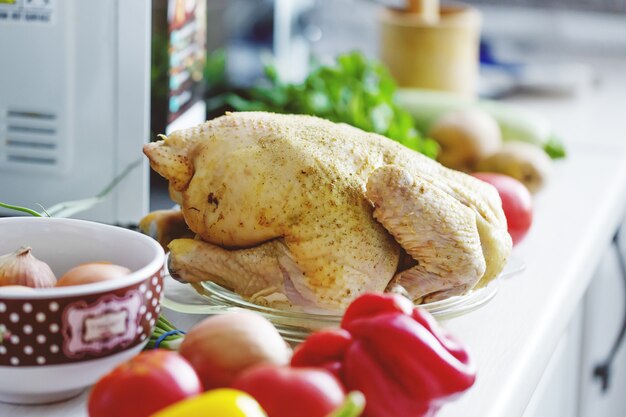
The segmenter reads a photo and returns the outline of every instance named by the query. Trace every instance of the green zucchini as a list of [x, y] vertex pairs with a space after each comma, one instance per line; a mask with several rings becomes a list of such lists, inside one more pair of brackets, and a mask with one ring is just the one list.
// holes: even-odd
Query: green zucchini
[[477, 107], [485, 111], [495, 119], [500, 127], [503, 141], [518, 141], [527, 142], [543, 148], [552, 159], [565, 158], [566, 152], [562, 143], [554, 134], [548, 121], [539, 115], [502, 103], [490, 100], [472, 100], [449, 93], [427, 90], [409, 88], [399, 89], [396, 95], [397, 103], [408, 111], [414, 117], [417, 129], [426, 134], [437, 120], [446, 113], [473, 107]]

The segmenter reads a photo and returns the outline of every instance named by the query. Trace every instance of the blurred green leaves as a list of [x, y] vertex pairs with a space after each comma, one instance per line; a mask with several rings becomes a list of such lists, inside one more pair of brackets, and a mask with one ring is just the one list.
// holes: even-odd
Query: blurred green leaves
[[374, 132], [388, 137], [410, 148], [434, 158], [438, 150], [437, 144], [432, 140], [421, 136], [415, 126], [413, 119], [407, 111], [397, 105], [395, 101], [396, 84], [386, 69], [380, 62], [368, 59], [359, 52], [351, 52], [338, 57], [334, 65], [315, 67], [301, 84], [284, 83], [279, 79], [276, 69], [270, 65], [265, 68], [267, 84], [253, 87], [242, 94], [229, 93], [222, 96], [218, 104], [225, 104], [239, 111], [268, 111], [280, 113], [310, 114], [336, 122], [346, 123], [370, 132]]

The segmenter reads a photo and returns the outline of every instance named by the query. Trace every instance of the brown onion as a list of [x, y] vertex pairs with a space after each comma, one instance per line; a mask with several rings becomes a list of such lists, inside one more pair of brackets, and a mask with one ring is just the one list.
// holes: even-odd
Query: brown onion
[[288, 364], [291, 354], [291, 350], [275, 328], [268, 320], [257, 314], [245, 312], [238, 312], [209, 317], [194, 326], [185, 337], [179, 349], [180, 354], [190, 362], [198, 374], [206, 390], [222, 387], [228, 387], [239, 373], [254, 365], [261, 364], [269, 364], [284, 365]]
[[27, 246], [24, 246], [12, 253], [0, 256], [0, 286], [17, 285], [38, 288], [53, 287], [56, 282], [56, 277], [48, 265], [34, 257], [31, 248]]
[[100, 262], [100, 263], [95, 262], [78, 265], [66, 272], [58, 281], [56, 285], [57, 287], [78, 285], [82, 285], [119, 278], [130, 274], [131, 272], [128, 268], [118, 265]]

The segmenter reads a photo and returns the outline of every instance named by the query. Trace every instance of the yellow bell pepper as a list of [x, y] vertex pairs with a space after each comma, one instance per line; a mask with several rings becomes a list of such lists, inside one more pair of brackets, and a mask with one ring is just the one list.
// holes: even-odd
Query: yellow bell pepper
[[231, 389], [216, 389], [204, 393], [198, 396], [190, 398], [174, 404], [152, 415], [151, 417], [256, 417], [266, 417], [265, 413], [255, 399], [242, 391]]

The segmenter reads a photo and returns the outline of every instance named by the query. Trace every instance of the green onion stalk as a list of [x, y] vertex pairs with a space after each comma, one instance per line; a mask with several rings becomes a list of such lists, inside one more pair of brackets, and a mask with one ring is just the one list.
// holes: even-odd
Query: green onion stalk
[[42, 214], [36, 211], [29, 208], [13, 205], [0, 202], [0, 207], [20, 212], [23, 212], [35, 217], [42, 217]]
[[103, 189], [96, 196], [79, 200], [63, 202], [56, 204], [51, 207], [47, 208], [40, 206], [42, 211], [38, 212], [30, 208], [0, 202], [0, 207], [7, 209], [25, 213], [35, 217], [48, 217], [67, 218], [91, 208], [105, 199], [116, 187], [122, 180], [128, 176], [131, 172], [142, 164], [142, 159], [140, 158], [130, 164], [118, 175]]
[[154, 349], [158, 348], [176, 351], [178, 350], [184, 338], [185, 333], [178, 329], [162, 315], [160, 315], [156, 323], [153, 331], [146, 346], [146, 349]]

